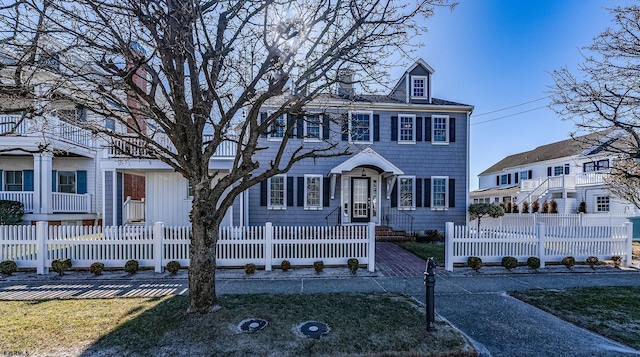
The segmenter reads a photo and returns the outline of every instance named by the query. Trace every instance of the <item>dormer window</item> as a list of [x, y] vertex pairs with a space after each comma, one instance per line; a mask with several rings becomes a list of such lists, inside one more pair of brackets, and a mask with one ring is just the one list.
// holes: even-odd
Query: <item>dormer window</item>
[[427, 76], [411, 76], [411, 98], [427, 98]]

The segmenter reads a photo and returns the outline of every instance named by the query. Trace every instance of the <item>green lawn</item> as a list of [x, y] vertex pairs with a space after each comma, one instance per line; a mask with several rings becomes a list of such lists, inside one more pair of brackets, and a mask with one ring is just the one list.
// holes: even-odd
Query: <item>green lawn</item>
[[430, 257], [434, 257], [437, 265], [441, 267], [445, 265], [445, 245], [441, 243], [428, 243], [406, 242], [398, 243], [401, 247], [426, 260]]
[[[394, 294], [354, 294], [276, 295], [275, 294], [222, 296], [218, 301], [222, 309], [210, 315], [184, 314], [188, 298], [180, 296], [160, 298], [77, 299], [22, 302], [18, 301], [0, 301], [0, 355], [60, 354], [73, 356], [103, 353], [107, 355], [205, 355], [238, 356], [256, 355], [301, 356], [365, 355], [370, 356], [475, 356], [461, 335], [443, 321], [436, 321], [436, 331], [426, 333], [424, 310], [407, 296]], [[297, 335], [297, 326], [306, 321], [322, 321], [330, 326], [330, 333], [317, 340]], [[250, 334], [237, 331], [238, 323], [248, 318], [263, 318], [270, 324], [264, 329]]]
[[640, 349], [640, 335], [638, 331], [640, 324], [640, 308], [638, 308], [638, 298], [640, 294], [640, 287], [589, 287], [585, 288], [572, 288], [559, 291], [553, 290], [534, 290], [511, 292], [512, 296], [553, 314], [565, 320], [584, 328], [637, 349]]

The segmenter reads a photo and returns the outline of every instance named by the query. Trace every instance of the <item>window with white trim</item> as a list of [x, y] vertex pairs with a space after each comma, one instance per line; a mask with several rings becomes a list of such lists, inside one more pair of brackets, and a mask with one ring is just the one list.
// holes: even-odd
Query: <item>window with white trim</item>
[[304, 191], [304, 198], [305, 196], [304, 207], [306, 209], [322, 209], [322, 175], [304, 175], [305, 184]]
[[431, 186], [432, 197], [431, 208], [444, 208], [448, 207], [447, 200], [447, 185], [448, 177], [432, 177], [431, 182], [432, 188]]
[[58, 192], [65, 193], [76, 193], [76, 171], [58, 171]]
[[286, 209], [286, 203], [285, 199], [286, 189], [286, 175], [277, 175], [268, 179], [267, 188], [268, 186], [268, 198], [268, 209]]
[[312, 141], [316, 141], [321, 139], [322, 129], [322, 121], [320, 115], [306, 115], [304, 122], [304, 136], [305, 140]]
[[427, 98], [427, 88], [428, 78], [425, 76], [411, 76], [411, 98]]
[[187, 181], [187, 197], [193, 197], [193, 188], [191, 183], [188, 179]]
[[399, 142], [408, 143], [416, 143], [415, 136], [415, 124], [416, 116], [412, 115], [400, 114], [398, 117], [398, 121], [399, 129], [398, 127], [399, 138]]
[[276, 140], [281, 140], [284, 136], [287, 123], [286, 120], [286, 114], [282, 114], [276, 118], [273, 124], [270, 128], [268, 136], [269, 139]]
[[584, 163], [583, 166], [583, 171], [586, 172], [591, 172], [605, 170], [609, 168], [609, 161], [610, 160], [606, 159], [605, 160], [601, 160], [590, 162]]
[[520, 181], [525, 180], [526, 180], [530, 179], [528, 171], [522, 171], [519, 173], [519, 177]]
[[609, 196], [597, 196], [596, 199], [596, 212], [609, 212], [610, 210], [610, 200]]
[[23, 171], [5, 171], [5, 184], [4, 191], [23, 191]]
[[373, 134], [373, 111], [353, 111], [348, 114], [350, 118], [349, 123], [350, 142], [357, 143], [372, 143], [373, 141], [372, 132]]
[[415, 209], [415, 176], [399, 176], [398, 179], [399, 185], [398, 196], [398, 209]]
[[449, 137], [448, 129], [449, 125], [448, 124], [449, 116], [437, 116], [433, 115], [432, 118], [432, 143], [448, 143]]

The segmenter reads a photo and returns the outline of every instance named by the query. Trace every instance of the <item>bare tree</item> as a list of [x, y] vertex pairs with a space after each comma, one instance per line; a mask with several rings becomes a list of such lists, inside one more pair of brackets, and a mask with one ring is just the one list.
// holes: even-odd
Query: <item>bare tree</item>
[[[607, 29], [595, 38], [592, 44], [584, 49], [584, 62], [580, 65], [577, 75], [565, 67], [551, 73], [555, 83], [552, 87], [552, 107], [563, 119], [575, 122], [576, 133], [598, 133], [602, 135], [587, 135], [575, 138], [583, 142], [585, 146], [614, 154], [622, 160], [620, 165], [612, 164], [611, 178], [610, 182], [617, 187], [613, 192], [629, 197], [623, 192], [638, 192], [637, 180], [640, 179], [639, 164], [632, 159], [640, 159], [640, 6], [634, 5], [618, 7], [609, 10], [613, 16], [613, 26]], [[637, 198], [629, 201], [637, 202]]]
[[[277, 154], [270, 163], [258, 163], [252, 158], [260, 148], [259, 137], [273, 128], [282, 113], [301, 114], [307, 104], [336, 84], [337, 74], [345, 68], [358, 74], [355, 84], [366, 90], [387, 81], [387, 69], [398, 62], [398, 55], [408, 56], [414, 48], [411, 40], [424, 29], [424, 20], [433, 15], [434, 6], [453, 6], [445, 0], [421, 0], [409, 2], [386, 0], [262, 0], [218, 1], [176, 0], [50, 1], [23, 0], [15, 2], [0, 2], [3, 56], [10, 58], [1, 68], [0, 96], [31, 98], [43, 108], [56, 94], [73, 98], [89, 109], [92, 118], [114, 118], [120, 130], [105, 129], [103, 119], [75, 123], [112, 142], [127, 142], [121, 147], [122, 154], [161, 160], [187, 179], [193, 187], [192, 226], [189, 279], [190, 299], [188, 312], [210, 312], [216, 305], [215, 277], [218, 230], [225, 213], [242, 191], [277, 174], [285, 173], [300, 160], [350, 154], [348, 148], [331, 141], [312, 147], [292, 146], [287, 129]], [[219, 147], [230, 140], [236, 147], [236, 155], [229, 174], [209, 170], [209, 160]], [[260, 111], [267, 103], [273, 111], [261, 121]]]

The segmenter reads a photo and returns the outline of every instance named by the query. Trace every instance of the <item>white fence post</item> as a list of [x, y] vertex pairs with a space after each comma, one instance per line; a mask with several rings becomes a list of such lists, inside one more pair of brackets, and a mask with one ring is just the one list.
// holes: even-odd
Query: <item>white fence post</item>
[[273, 247], [273, 237], [274, 231], [273, 226], [271, 222], [265, 222], [265, 238], [264, 242], [265, 266], [265, 271], [272, 271]]
[[538, 254], [540, 261], [540, 268], [545, 268], [545, 263], [546, 259], [545, 254], [545, 224], [542, 222], [537, 222], [536, 225], [536, 234], [538, 242]]
[[36, 266], [37, 274], [48, 274], [49, 270], [46, 264], [47, 260], [47, 246], [46, 242], [48, 238], [48, 222], [44, 221], [36, 221], [36, 229], [37, 259]]
[[625, 225], [627, 233], [626, 236], [626, 258], [625, 267], [631, 267], [632, 265], [632, 249], [633, 233], [633, 224], [630, 222], [626, 222]]
[[375, 251], [376, 247], [375, 232], [375, 222], [369, 222], [367, 231], [368, 241], [368, 271], [373, 272], [375, 271]]
[[445, 250], [445, 270], [452, 272], [453, 270], [453, 244], [454, 222], [445, 222], [445, 243], [446, 241]]
[[164, 236], [163, 222], [155, 222], [153, 228], [153, 236], [154, 258], [155, 273], [162, 273], [163, 267], [163, 234]]

